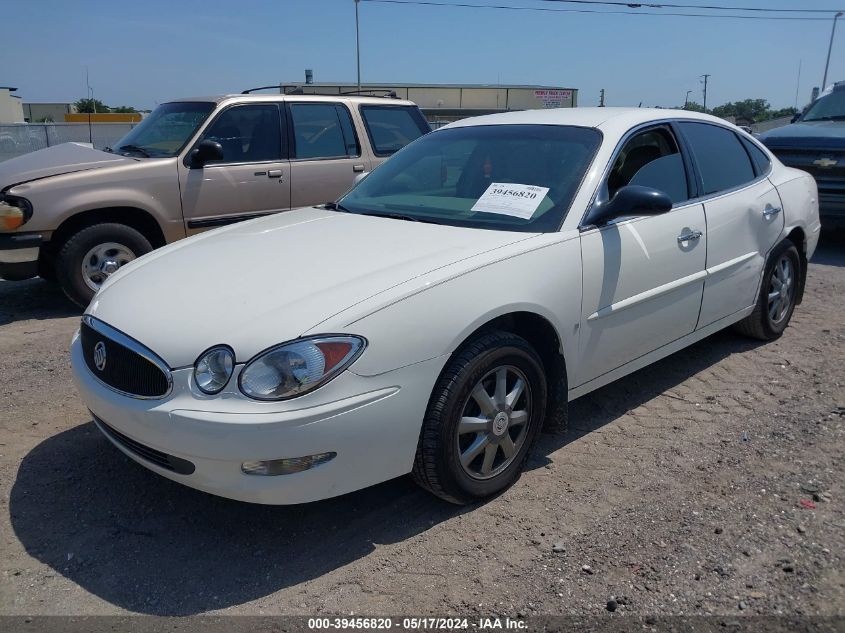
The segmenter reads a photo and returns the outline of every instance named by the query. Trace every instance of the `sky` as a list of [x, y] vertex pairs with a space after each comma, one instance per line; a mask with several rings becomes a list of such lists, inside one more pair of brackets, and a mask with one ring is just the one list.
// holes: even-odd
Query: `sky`
[[[690, 99], [702, 103], [701, 74], [709, 73], [708, 107], [747, 98], [765, 98], [776, 108], [793, 106], [807, 103], [812, 87], [821, 84], [832, 24], [826, 13], [824, 21], [796, 21], [520, 11], [365, 2], [360, 3], [361, 71], [363, 82], [409, 83], [534, 84], [579, 88], [579, 106], [598, 105], [599, 89], [606, 89], [606, 105], [681, 106], [689, 89]], [[0, 63], [0, 86], [14, 86], [25, 102], [70, 102], [86, 96], [86, 67], [95, 97], [110, 106], [129, 105], [143, 110], [173, 98], [234, 92], [260, 85], [303, 82], [305, 68], [313, 69], [315, 82], [356, 82], [354, 0], [156, 0], [71, 2], [47, 0], [39, 2], [12, 2], [3, 11], [5, 28]], [[845, 9], [845, 0], [672, 0], [677, 4], [707, 4], [775, 8]], [[845, 16], [839, 20], [827, 82], [845, 79]], [[437, 0], [441, 2], [555, 8], [588, 7], [535, 0]]]

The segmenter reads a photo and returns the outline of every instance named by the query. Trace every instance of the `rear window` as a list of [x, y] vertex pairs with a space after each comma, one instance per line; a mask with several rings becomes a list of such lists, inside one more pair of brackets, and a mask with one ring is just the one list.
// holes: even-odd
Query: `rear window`
[[430, 131], [430, 127], [422, 116], [418, 108], [411, 106], [361, 106], [361, 112], [374, 152], [377, 156], [387, 156], [391, 155], [409, 143]]
[[749, 156], [734, 133], [726, 128], [705, 123], [691, 122], [682, 122], [678, 124], [691, 147], [703, 184], [705, 195], [738, 187], [755, 179], [755, 174]]
[[771, 164], [770, 160], [766, 154], [754, 143], [744, 138], [743, 137], [742, 141], [749, 153], [757, 169], [758, 176], [765, 174], [769, 171]]

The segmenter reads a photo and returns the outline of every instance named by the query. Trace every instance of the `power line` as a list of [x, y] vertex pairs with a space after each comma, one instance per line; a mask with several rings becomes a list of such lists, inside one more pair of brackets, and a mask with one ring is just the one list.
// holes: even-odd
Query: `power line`
[[523, 11], [562, 13], [571, 13], [605, 15], [628, 15], [660, 17], [688, 17], [756, 20], [805, 21], [822, 21], [829, 22], [829, 18], [815, 17], [792, 17], [749, 15], [706, 14], [663, 12], [658, 13], [648, 12], [584, 9], [572, 9], [541, 7], [532, 7], [505, 5], [473, 4], [462, 2], [440, 2], [432, 0], [361, 0], [362, 2], [388, 4], [485, 9]]
[[661, 9], [665, 8], [707, 10], [723, 10], [757, 12], [792, 13], [820, 13], [831, 14], [840, 11], [840, 9], [790, 9], [710, 5], [698, 5], [655, 3], [641, 3], [605, 0], [538, 0], [544, 2], [550, 2], [572, 4], [601, 5], [616, 6], [635, 8]]

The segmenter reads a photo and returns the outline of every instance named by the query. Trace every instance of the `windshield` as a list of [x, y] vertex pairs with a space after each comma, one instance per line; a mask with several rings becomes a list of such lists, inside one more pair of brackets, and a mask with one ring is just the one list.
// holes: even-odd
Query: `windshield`
[[112, 148], [114, 152], [129, 155], [151, 157], [172, 157], [179, 153], [214, 108], [214, 104], [209, 102], [175, 102], [161, 105], [145, 118]]
[[601, 134], [595, 129], [567, 126], [537, 125], [490, 125], [445, 129], [420, 138], [402, 149], [349, 192], [339, 203], [342, 210], [354, 213], [390, 216], [435, 223], [489, 229], [532, 232], [552, 232], [559, 229], [585, 172], [601, 140]]
[[803, 121], [826, 120], [845, 120], [845, 90], [838, 90], [820, 98], [812, 104], [801, 120]]

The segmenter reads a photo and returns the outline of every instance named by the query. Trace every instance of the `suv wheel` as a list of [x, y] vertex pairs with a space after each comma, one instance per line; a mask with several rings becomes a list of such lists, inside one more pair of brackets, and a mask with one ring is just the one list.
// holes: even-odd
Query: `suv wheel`
[[86, 307], [103, 282], [123, 265], [152, 250], [151, 244], [140, 232], [126, 225], [114, 223], [105, 223], [91, 226], [81, 230], [69, 238], [60, 249], [56, 259], [56, 270], [57, 278], [65, 294], [74, 302], [82, 307]]
[[496, 494], [511, 485], [519, 476], [542, 425], [546, 407], [547, 387], [542, 362], [527, 341], [511, 333], [495, 331], [480, 336], [464, 346], [447, 365], [434, 389], [424, 421], [413, 470], [413, 477], [417, 483], [439, 497], [456, 504], [463, 504]]

